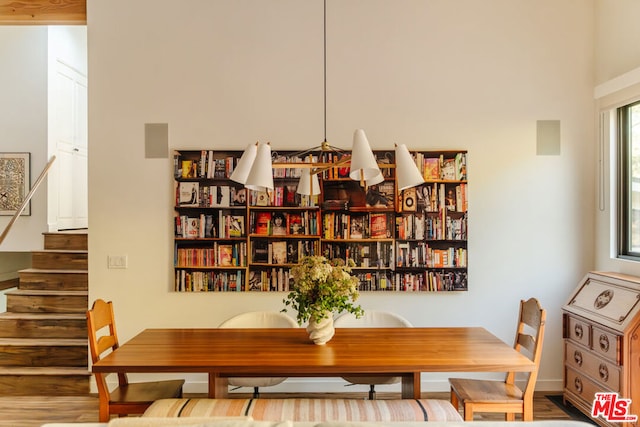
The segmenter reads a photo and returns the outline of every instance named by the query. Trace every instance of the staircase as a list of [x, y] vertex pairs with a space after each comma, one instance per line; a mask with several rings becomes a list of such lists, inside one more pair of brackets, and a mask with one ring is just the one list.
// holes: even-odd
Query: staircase
[[44, 233], [44, 250], [32, 251], [32, 268], [20, 271], [18, 289], [7, 293], [7, 313], [0, 313], [0, 396], [51, 395], [85, 395], [89, 394], [88, 347], [85, 315], [88, 305], [88, 236], [85, 229], [71, 232]]

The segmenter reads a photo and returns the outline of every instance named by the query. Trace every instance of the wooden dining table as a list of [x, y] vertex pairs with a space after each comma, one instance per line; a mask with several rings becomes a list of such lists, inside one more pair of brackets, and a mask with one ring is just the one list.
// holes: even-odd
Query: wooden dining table
[[325, 345], [316, 345], [311, 342], [304, 328], [230, 329], [146, 329], [92, 366], [93, 371], [103, 373], [162, 373], [169, 372], [192, 373], [207, 373], [209, 377], [208, 395], [212, 398], [227, 397], [229, 377], [293, 377], [398, 376], [402, 378], [402, 398], [421, 398], [421, 372], [526, 372], [535, 369], [533, 362], [482, 327], [415, 327], [410, 328], [336, 328], [335, 336]]

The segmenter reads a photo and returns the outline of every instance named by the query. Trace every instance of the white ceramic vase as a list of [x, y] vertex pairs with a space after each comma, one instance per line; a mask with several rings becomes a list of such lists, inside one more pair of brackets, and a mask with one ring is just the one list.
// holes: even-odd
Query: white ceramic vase
[[333, 337], [335, 332], [332, 313], [328, 313], [325, 318], [324, 318], [317, 322], [315, 318], [311, 318], [306, 329], [309, 334], [310, 339], [317, 345], [323, 345], [329, 341]]

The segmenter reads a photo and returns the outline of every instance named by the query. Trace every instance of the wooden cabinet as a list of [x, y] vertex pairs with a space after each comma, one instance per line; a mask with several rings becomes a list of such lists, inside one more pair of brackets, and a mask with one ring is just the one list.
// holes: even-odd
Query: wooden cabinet
[[[402, 191], [397, 190], [393, 150], [373, 152], [383, 173], [380, 181], [365, 187], [348, 177], [348, 164], [334, 165], [350, 153], [318, 153], [301, 157], [298, 153], [281, 151], [273, 154], [274, 190], [267, 192], [249, 190], [228, 179], [242, 154], [238, 151], [181, 150], [174, 152], [174, 254], [175, 290], [181, 292], [208, 291], [289, 291], [291, 280], [290, 270], [302, 256], [315, 255], [354, 261], [353, 274], [359, 278], [361, 291], [397, 291], [410, 292], [467, 290], [467, 192], [466, 151], [413, 152], [414, 161], [425, 178], [425, 184]], [[302, 161], [325, 164], [319, 174], [321, 194], [312, 196], [297, 194]]]
[[[608, 272], [590, 272], [583, 278], [563, 309], [564, 365], [564, 399], [590, 417], [595, 393], [616, 392], [620, 398], [631, 399], [631, 406], [628, 412], [634, 415], [640, 414], [640, 278]], [[631, 427], [638, 426], [637, 422], [612, 423], [599, 416], [595, 421], [606, 427], [622, 424]]]

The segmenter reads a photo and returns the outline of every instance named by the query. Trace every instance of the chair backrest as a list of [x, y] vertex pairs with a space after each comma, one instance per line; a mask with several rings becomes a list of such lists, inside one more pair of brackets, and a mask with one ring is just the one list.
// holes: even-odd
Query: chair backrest
[[[524, 390], [525, 396], [532, 394], [534, 390], [541, 358], [546, 318], [546, 311], [541, 306], [538, 300], [534, 298], [526, 300], [521, 300], [518, 322], [514, 346], [515, 349], [525, 355], [533, 361], [535, 365], [534, 369], [528, 376]], [[511, 383], [515, 381], [515, 373], [511, 372], [507, 374], [506, 382]]]
[[334, 327], [356, 328], [397, 327], [412, 327], [412, 324], [408, 320], [397, 314], [391, 312], [375, 310], [365, 310], [364, 315], [357, 319], [352, 313], [345, 313], [334, 320]]
[[296, 328], [299, 326], [295, 320], [286, 314], [278, 312], [264, 311], [253, 311], [239, 314], [224, 321], [218, 326], [221, 328]]
[[[93, 303], [92, 308], [86, 312], [89, 345], [92, 361], [94, 363], [98, 362], [102, 356], [118, 348], [119, 346], [114, 318], [113, 306], [112, 302], [106, 302], [102, 299], [98, 299]], [[100, 393], [110, 394], [106, 382], [106, 375], [95, 373], [96, 382]], [[118, 374], [119, 385], [129, 384], [126, 374]]]

